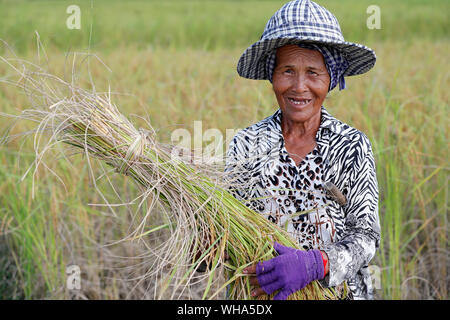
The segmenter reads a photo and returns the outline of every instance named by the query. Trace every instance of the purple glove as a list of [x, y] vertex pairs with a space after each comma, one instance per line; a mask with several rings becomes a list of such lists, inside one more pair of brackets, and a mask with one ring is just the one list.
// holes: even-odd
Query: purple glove
[[324, 272], [324, 267], [322, 257], [319, 250], [314, 250], [304, 251], [293, 248], [287, 247], [275, 242], [274, 248], [280, 255], [270, 260], [258, 263], [256, 267], [256, 274], [260, 286], [268, 295], [277, 290], [281, 290], [275, 295], [274, 300], [286, 300], [289, 295], [303, 288], [312, 281], [322, 279]]

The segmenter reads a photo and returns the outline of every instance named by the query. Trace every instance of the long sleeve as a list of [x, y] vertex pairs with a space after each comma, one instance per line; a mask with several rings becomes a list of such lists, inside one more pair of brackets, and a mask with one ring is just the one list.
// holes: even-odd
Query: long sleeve
[[231, 186], [230, 191], [236, 198], [242, 200], [246, 199], [247, 192], [241, 187], [247, 183], [248, 183], [248, 174], [247, 176], [248, 169], [246, 164], [247, 160], [248, 147], [243, 142], [240, 134], [238, 133], [232, 140], [229, 145], [226, 156], [225, 170], [228, 174], [227, 177], [229, 180]]
[[329, 273], [322, 282], [325, 286], [335, 286], [341, 284], [344, 280], [351, 286], [356, 298], [368, 299], [372, 298], [372, 288], [371, 283], [357, 283], [371, 278], [368, 275], [368, 264], [374, 256], [379, 245], [380, 237], [380, 230], [378, 214], [378, 188], [375, 165], [370, 143], [367, 143], [366, 148], [367, 152], [363, 153], [359, 161], [355, 164], [353, 178], [349, 188], [349, 192], [347, 196], [348, 203], [344, 209], [346, 214], [345, 219], [345, 227], [344, 236], [337, 242], [326, 245], [323, 249], [327, 254], [329, 259]]

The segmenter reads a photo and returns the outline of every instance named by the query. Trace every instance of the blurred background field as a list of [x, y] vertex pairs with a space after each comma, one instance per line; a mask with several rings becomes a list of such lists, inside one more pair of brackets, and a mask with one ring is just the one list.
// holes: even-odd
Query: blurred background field
[[[74, 54], [78, 57], [77, 79], [87, 87], [91, 76], [98, 91], [107, 91], [110, 86], [119, 109], [139, 126], [146, 127], [141, 117], [149, 117], [162, 141], [170, 142], [170, 134], [178, 127], [192, 131], [194, 121], [201, 120], [203, 129], [217, 128], [225, 135], [226, 129], [244, 128], [273, 113], [277, 107], [269, 82], [241, 79], [236, 72], [236, 63], [243, 50], [258, 39], [269, 17], [283, 5], [284, 1], [34, 1], [0, 0], [0, 38], [8, 43], [19, 57], [46, 65], [53, 74], [70, 77]], [[378, 58], [375, 68], [365, 75], [347, 78], [347, 90], [331, 92], [324, 105], [334, 116], [366, 133], [372, 142], [375, 154], [380, 192], [380, 217], [382, 228], [382, 244], [372, 263], [379, 299], [448, 299], [449, 282], [448, 208], [449, 190], [449, 69], [450, 3], [446, 1], [374, 1], [358, 0], [318, 1], [338, 17], [346, 40], [362, 43], [374, 49]], [[145, 259], [145, 248], [134, 242], [111, 244], [126, 235], [133, 220], [132, 207], [118, 207], [113, 211], [89, 204], [112, 202], [124, 202], [133, 198], [137, 191], [129, 179], [119, 176], [111, 177], [118, 195], [102, 179], [97, 182], [103, 194], [96, 193], [83, 157], [61, 158], [57, 151], [46, 162], [48, 169], [40, 167], [36, 181], [29, 175], [20, 180], [34, 159], [33, 140], [31, 136], [11, 139], [0, 145], [0, 299], [68, 299], [74, 294], [66, 288], [66, 266], [74, 264], [80, 266], [82, 279], [80, 297], [94, 299], [145, 298], [154, 284], [134, 279], [151, 265]], [[17, 88], [0, 83], [0, 113], [17, 114], [29, 105], [27, 99]], [[71, 30], [66, 27], [67, 6], [77, 4], [81, 10], [81, 30]], [[381, 29], [369, 30], [366, 26], [368, 5], [378, 5], [381, 10]], [[28, 131], [31, 124], [19, 122], [9, 134]], [[1, 137], [11, 123], [11, 118], [0, 116]], [[9, 76], [12, 72], [0, 62], [0, 79]], [[36, 48], [36, 30], [46, 50]], [[5, 46], [0, 46], [0, 55], [12, 56]], [[95, 54], [102, 62], [93, 57], [86, 60], [86, 51]]]

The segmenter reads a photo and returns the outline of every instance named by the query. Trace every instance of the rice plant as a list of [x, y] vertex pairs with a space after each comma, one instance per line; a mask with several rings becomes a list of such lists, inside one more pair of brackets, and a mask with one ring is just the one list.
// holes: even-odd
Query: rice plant
[[[147, 121], [147, 129], [137, 128], [121, 113], [113, 101], [111, 92], [98, 92], [81, 88], [73, 76], [69, 82], [50, 73], [39, 65], [17, 58], [0, 57], [1, 61], [12, 69], [18, 77], [1, 80], [24, 90], [32, 106], [17, 116], [6, 115], [21, 121], [30, 121], [36, 124], [33, 140], [35, 159], [24, 175], [31, 174], [34, 180], [39, 168], [46, 165], [44, 159], [46, 153], [62, 143], [68, 146], [63, 155], [77, 151], [85, 156], [93, 184], [97, 181], [93, 168], [100, 161], [111, 167], [103, 174], [108, 175], [116, 173], [129, 176], [140, 188], [140, 195], [131, 202], [137, 203], [141, 215], [136, 225], [121, 242], [141, 240], [153, 262], [145, 274], [138, 275], [141, 279], [155, 283], [154, 298], [165, 298], [176, 299], [184, 296], [193, 284], [201, 282], [205, 283], [201, 298], [215, 298], [226, 290], [230, 299], [250, 299], [251, 288], [247, 277], [242, 272], [243, 268], [260, 261], [269, 259], [277, 255], [272, 246], [274, 241], [296, 248], [296, 242], [283, 230], [237, 200], [227, 191], [234, 182], [232, 178], [239, 172], [223, 173], [223, 167], [179, 155], [190, 154], [190, 151], [158, 142], [155, 131]], [[290, 296], [293, 299], [333, 299], [338, 297], [333, 289], [322, 288], [318, 282], [314, 282]], [[104, 197], [105, 204], [114, 213], [114, 205]], [[207, 264], [207, 271], [202, 273], [197, 272], [201, 264]], [[162, 241], [155, 241], [150, 237], [158, 233]], [[224, 268], [228, 274], [227, 278], [219, 277]], [[72, 65], [76, 65], [75, 56]]]

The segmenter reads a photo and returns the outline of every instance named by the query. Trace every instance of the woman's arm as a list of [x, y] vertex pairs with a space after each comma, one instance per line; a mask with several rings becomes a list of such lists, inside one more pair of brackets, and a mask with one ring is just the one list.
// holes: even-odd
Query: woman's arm
[[378, 188], [375, 165], [373, 154], [369, 144], [367, 149], [367, 153], [355, 165], [354, 169], [353, 180], [349, 187], [349, 191], [347, 195], [348, 203], [344, 209], [346, 214], [344, 236], [337, 242], [326, 245], [321, 249], [327, 254], [329, 271], [322, 283], [327, 286], [335, 286], [340, 284], [344, 281], [353, 278], [359, 270], [367, 265], [374, 256], [380, 240], [380, 230], [378, 214]]

